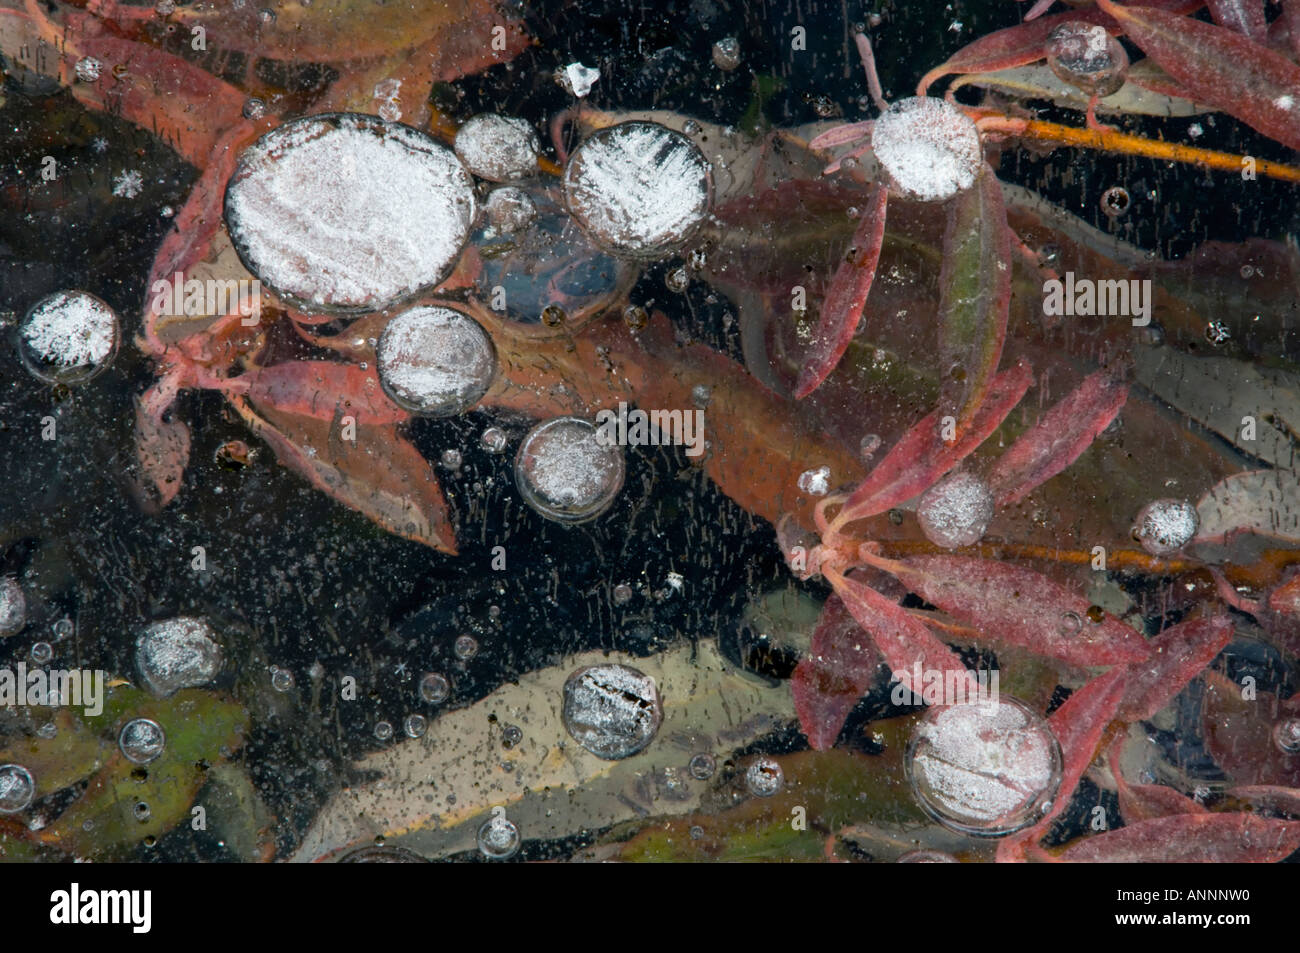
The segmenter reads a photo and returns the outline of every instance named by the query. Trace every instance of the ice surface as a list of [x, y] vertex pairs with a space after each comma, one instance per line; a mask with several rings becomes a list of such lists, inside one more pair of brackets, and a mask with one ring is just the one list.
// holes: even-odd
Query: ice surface
[[481, 178], [496, 182], [504, 182], [526, 177], [535, 173], [538, 165], [539, 141], [531, 126], [523, 119], [483, 113], [468, 120], [458, 131], [455, 138], [455, 152], [470, 171]]
[[370, 116], [340, 114], [302, 118], [281, 126], [259, 139], [242, 155], [226, 194], [226, 221], [235, 246], [248, 268], [271, 288], [309, 310], [376, 311], [439, 283], [448, 276], [469, 236], [475, 212], [471, 177], [453, 153], [423, 133]]
[[434, 306], [413, 308], [395, 316], [386, 326], [377, 349], [377, 370], [384, 389], [395, 402], [413, 413], [443, 417], [462, 413], [476, 404], [488, 390], [496, 372], [496, 358], [491, 339], [479, 324], [467, 315], [448, 308]]
[[639, 257], [656, 257], [684, 243], [708, 213], [712, 190], [709, 165], [693, 141], [657, 123], [626, 122], [595, 133], [577, 148], [570, 159], [563, 179], [568, 210], [597, 242], [615, 253]]
[[895, 190], [906, 196], [925, 201], [942, 201], [972, 187], [983, 161], [979, 137], [974, 123], [957, 107], [934, 97], [911, 97], [895, 103], [877, 119], [872, 135], [873, 152], [891, 178]]

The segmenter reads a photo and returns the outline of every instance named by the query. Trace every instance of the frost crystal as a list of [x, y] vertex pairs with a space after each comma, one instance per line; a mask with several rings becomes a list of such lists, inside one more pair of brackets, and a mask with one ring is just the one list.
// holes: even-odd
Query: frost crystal
[[600, 77], [600, 69], [588, 67], [579, 62], [575, 62], [557, 71], [556, 78], [560, 85], [570, 94], [580, 98], [586, 97]]
[[1151, 502], [1141, 510], [1137, 519], [1136, 534], [1145, 550], [1156, 556], [1166, 556], [1177, 552], [1194, 538], [1199, 528], [1199, 516], [1193, 504], [1185, 500], [1163, 499]]
[[601, 130], [582, 143], [571, 157], [563, 179], [568, 210], [598, 243], [617, 253], [642, 257], [657, 257], [685, 242], [708, 213], [711, 200], [710, 165], [689, 138], [658, 124], [634, 121]]
[[912, 97], [895, 102], [876, 122], [872, 136], [873, 149], [878, 160], [891, 178], [895, 189], [905, 196], [925, 201], [942, 201], [970, 188], [974, 183], [983, 161], [979, 137], [974, 123], [957, 107], [934, 97]]
[[444, 281], [468, 239], [475, 212], [471, 178], [454, 154], [425, 134], [369, 116], [338, 114], [303, 118], [281, 126], [261, 138], [244, 153], [227, 189], [226, 219], [234, 245], [248, 268], [271, 288], [313, 310], [374, 311]]
[[138, 196], [142, 190], [143, 180], [141, 173], [135, 170], [123, 170], [114, 180], [112, 194], [118, 197], [131, 199]]
[[539, 141], [531, 126], [524, 119], [485, 114], [470, 119], [458, 130], [455, 140], [455, 152], [472, 173], [490, 181], [503, 182], [525, 177], [537, 172]]
[[41, 364], [54, 365], [58, 368], [97, 367], [109, 359], [117, 343], [118, 324], [115, 312], [100, 299], [81, 291], [56, 292], [37, 303], [29, 313], [20, 329], [21, 338], [31, 357]]

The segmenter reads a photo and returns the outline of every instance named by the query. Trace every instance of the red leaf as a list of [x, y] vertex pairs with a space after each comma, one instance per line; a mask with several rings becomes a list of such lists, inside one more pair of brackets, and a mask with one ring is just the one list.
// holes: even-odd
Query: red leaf
[[1086, 378], [1077, 388], [1051, 408], [1000, 457], [989, 475], [989, 484], [998, 507], [1014, 504], [1034, 489], [1072, 464], [1117, 415], [1127, 398], [1128, 387], [1105, 371], [1098, 371]]
[[1063, 762], [1062, 781], [1051, 812], [1037, 827], [1043, 830], [1065, 810], [1083, 774], [1094, 759], [1104, 731], [1114, 717], [1123, 693], [1126, 672], [1123, 667], [1117, 667], [1083, 685], [1047, 720], [1061, 747]]
[[1167, 628], [1147, 644], [1152, 655], [1146, 662], [1131, 667], [1128, 683], [1118, 716], [1129, 722], [1148, 719], [1165, 706], [1189, 681], [1206, 668], [1233, 637], [1233, 624], [1227, 615], [1192, 620]]
[[1070, 846], [1060, 857], [1062, 861], [1105, 863], [1277, 863], [1300, 848], [1300, 822], [1269, 819], [1247, 814], [1179, 814], [1140, 822], [1083, 840]]
[[1147, 7], [1121, 7], [1107, 0], [1097, 0], [1099, 7], [1119, 21], [1128, 36], [1196, 100], [1221, 109], [1290, 148], [1300, 148], [1300, 67], [1280, 54], [1229, 29]]
[[1149, 784], [1130, 785], [1123, 776], [1119, 763], [1119, 752], [1127, 738], [1127, 732], [1120, 732], [1112, 743], [1108, 752], [1108, 765], [1116, 784], [1120, 813], [1126, 824], [1177, 814], [1203, 814], [1209, 812], [1203, 805], [1168, 786]]
[[1265, 14], [1264, 0], [1207, 0], [1207, 5], [1215, 23], [1225, 28], [1244, 35], [1258, 43], [1266, 43], [1268, 29]]
[[[1080, 666], [1110, 665], [1144, 661], [1150, 653], [1140, 633], [1109, 615], [1097, 624], [1085, 620], [1089, 601], [1034, 570], [1002, 562], [962, 556], [912, 556], [889, 564], [888, 568], [914, 592], [964, 623], [981, 631], [990, 639], [1020, 646], [1033, 652]], [[1074, 632], [1065, 620], [1070, 612], [1082, 621]]]
[[407, 421], [410, 415], [391, 401], [382, 390], [376, 372], [370, 369], [362, 370], [358, 365], [319, 361], [293, 361], [249, 371], [236, 380], [248, 380], [248, 397], [257, 404], [322, 420], [332, 420], [344, 415], [353, 416], [357, 424], [386, 424]]
[[1276, 785], [1251, 785], [1232, 788], [1226, 792], [1231, 797], [1241, 799], [1266, 809], [1300, 817], [1300, 789]]
[[178, 494], [189, 458], [191, 439], [187, 425], [179, 419], [166, 420], [161, 416], [150, 413], [144, 401], [137, 400], [135, 419], [135, 446], [137, 458], [151, 489], [156, 493], [158, 507], [166, 506]]
[[883, 241], [888, 191], [882, 186], [874, 184], [866, 201], [846, 259], [839, 265], [823, 300], [810, 356], [801, 373], [794, 392], [795, 399], [802, 399], [815, 390], [836, 366], [858, 328], [874, 277]]
[[[1006, 335], [1011, 291], [1011, 245], [1001, 187], [991, 168], [984, 163], [976, 187], [963, 192], [950, 203], [943, 241], [943, 260], [940, 279], [940, 367], [944, 382], [943, 407], [954, 412], [961, 426], [982, 404], [997, 372]], [[962, 372], [959, 379], [953, 372], [959, 367]]]
[[932, 673], [943, 673], [943, 685], [962, 684], [968, 698], [976, 697], [979, 689], [977, 681], [958, 656], [933, 634], [924, 623], [862, 582], [828, 569], [826, 577], [854, 618], [870, 635], [893, 674], [905, 685], [918, 695], [922, 693], [923, 685], [913, 685], [914, 674], [918, 669], [927, 677]]
[[827, 600], [812, 636], [810, 656], [800, 661], [794, 672], [791, 683], [795, 706], [803, 732], [814, 750], [823, 750], [833, 747], [848, 715], [861, 697], [878, 680], [883, 660], [868, 635], [854, 619], [837, 596], [832, 595]]
[[1033, 376], [1028, 364], [1023, 362], [997, 375], [990, 385], [987, 398], [963, 428], [958, 428], [955, 441], [947, 442], [942, 439], [939, 411], [932, 413], [908, 430], [854, 492], [834, 520], [835, 527], [880, 513], [921, 493], [958, 464], [994, 432], [1027, 391]]

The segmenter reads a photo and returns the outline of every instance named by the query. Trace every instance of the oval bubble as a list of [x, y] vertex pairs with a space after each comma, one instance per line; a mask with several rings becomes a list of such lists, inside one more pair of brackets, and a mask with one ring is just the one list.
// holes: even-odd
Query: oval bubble
[[594, 518], [606, 510], [622, 488], [626, 465], [621, 447], [603, 444], [597, 428], [586, 420], [575, 417], [556, 417], [538, 424], [526, 435], [516, 455], [515, 474], [519, 492], [532, 508], [546, 518], [565, 523], [580, 523]]
[[399, 314], [387, 323], [377, 346], [377, 371], [384, 390], [395, 403], [413, 413], [433, 417], [448, 417], [463, 413], [477, 404], [488, 391], [497, 370], [496, 352], [490, 337], [477, 321], [463, 313], [446, 307], [429, 306], [412, 308]]
[[28, 312], [17, 328], [18, 348], [24, 364], [35, 377], [48, 383], [73, 384], [85, 382], [102, 372], [112, 360], [118, 346], [120, 334], [118, 317], [112, 308], [98, 297], [82, 291], [71, 290], [56, 292], [38, 301]]

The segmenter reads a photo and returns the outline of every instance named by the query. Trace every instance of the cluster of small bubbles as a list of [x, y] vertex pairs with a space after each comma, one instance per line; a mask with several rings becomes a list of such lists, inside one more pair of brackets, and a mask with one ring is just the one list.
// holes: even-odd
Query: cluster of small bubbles
[[91, 379], [105, 369], [116, 351], [120, 335], [117, 315], [111, 307], [96, 296], [80, 291], [60, 291], [41, 299], [29, 311], [18, 328], [19, 351], [24, 364], [33, 375], [46, 383], [61, 384], [81, 383]]
[[483, 431], [480, 437], [480, 443], [484, 450], [490, 453], [499, 453], [505, 450], [508, 440], [506, 433], [498, 427], [489, 427]]
[[1272, 736], [1277, 747], [1286, 754], [1300, 754], [1300, 718], [1291, 717], [1278, 720], [1273, 727]]
[[0, 638], [12, 635], [20, 631], [26, 623], [26, 598], [23, 588], [14, 576], [2, 576], [0, 580]]
[[445, 676], [437, 673], [427, 673], [422, 678], [419, 684], [419, 695], [424, 702], [432, 704], [440, 704], [448, 698], [450, 693], [450, 685]]
[[736, 69], [740, 64], [742, 58], [740, 43], [734, 36], [727, 36], [716, 41], [712, 48], [712, 58], [714, 63], [720, 70], [729, 71]]
[[903, 510], [896, 508], [891, 508], [887, 514], [889, 521], [894, 525], [901, 525], [905, 518], [905, 514]]
[[763, 756], [756, 759], [746, 768], [744, 779], [746, 790], [752, 795], [758, 797], [769, 797], [778, 793], [784, 785], [784, 774], [781, 765], [773, 758]]
[[504, 748], [511, 749], [518, 745], [523, 739], [523, 732], [517, 725], [507, 725], [503, 728], [502, 737], [502, 743]]
[[1076, 634], [1083, 628], [1083, 621], [1079, 615], [1072, 611], [1067, 611], [1061, 616], [1060, 630], [1063, 634], [1068, 636]]
[[1062, 750], [1044, 718], [1020, 701], [1003, 695], [996, 700], [930, 708], [917, 725], [905, 754], [905, 773], [919, 803], [930, 816], [951, 829], [979, 836], [1001, 836], [1024, 828], [1040, 820], [1062, 781]]
[[504, 860], [514, 855], [519, 849], [521, 838], [517, 826], [500, 813], [496, 813], [479, 828], [477, 835], [477, 845], [480, 852], [486, 857], [493, 860]]
[[165, 749], [165, 737], [162, 727], [156, 722], [147, 718], [135, 718], [126, 723], [119, 734], [118, 743], [122, 754], [134, 764], [147, 764], [159, 757]]
[[633, 304], [626, 307], [623, 313], [624, 322], [631, 331], [639, 331], [645, 328], [648, 323], [649, 316], [645, 308], [638, 305]]
[[543, 308], [541, 314], [541, 320], [544, 325], [550, 328], [557, 328], [563, 326], [567, 318], [567, 314], [563, 308], [554, 304], [550, 304]]
[[1105, 97], [1117, 92], [1124, 84], [1130, 60], [1123, 47], [1101, 26], [1079, 21], [1069, 21], [1058, 26], [1049, 34], [1045, 50], [1048, 65], [1058, 78], [1090, 95]]
[[455, 449], [447, 449], [442, 452], [440, 456], [440, 462], [443, 467], [454, 472], [462, 466], [463, 460], [461, 452]]
[[496, 189], [489, 195], [485, 204], [485, 212], [489, 223], [501, 234], [512, 235], [525, 231], [536, 219], [538, 214], [536, 206], [531, 197], [524, 191], [515, 187], [506, 186]]
[[1128, 191], [1120, 186], [1113, 186], [1105, 191], [1101, 197], [1100, 204], [1102, 210], [1109, 218], [1118, 218], [1126, 214], [1131, 206], [1131, 197]]
[[626, 605], [632, 598], [633, 594], [633, 590], [631, 586], [625, 583], [619, 583], [613, 587], [612, 594], [612, 599], [615, 605]]
[[505, 182], [530, 176], [537, 171], [540, 146], [537, 135], [526, 120], [487, 113], [470, 118], [457, 132], [454, 143], [455, 152], [469, 170], [479, 177], [495, 182]]
[[151, 818], [152, 812], [149, 804], [142, 800], [136, 802], [133, 806], [132, 813], [136, 820], [140, 822], [146, 822]]
[[474, 319], [458, 311], [443, 307], [429, 306], [412, 308], [396, 316], [386, 325], [377, 347], [377, 372], [385, 391], [398, 405], [411, 412], [433, 417], [445, 417], [460, 414], [477, 404], [489, 388], [497, 370], [496, 353], [490, 337]]
[[394, 733], [393, 725], [387, 721], [381, 720], [376, 723], [373, 730], [374, 737], [378, 740], [383, 741], [388, 741], [393, 737]]
[[427, 730], [427, 720], [423, 715], [417, 714], [411, 714], [404, 720], [404, 732], [408, 738], [418, 738], [423, 737]]
[[670, 270], [665, 275], [664, 281], [667, 289], [675, 293], [684, 293], [690, 285], [690, 278], [689, 273], [684, 266], [680, 266]]
[[824, 496], [829, 492], [831, 471], [829, 466], [824, 465], [801, 472], [797, 479], [797, 486], [801, 491], [814, 496]]
[[520, 493], [529, 506], [546, 518], [567, 523], [579, 523], [596, 517], [606, 510], [622, 488], [625, 475], [625, 463], [621, 446], [604, 444], [594, 424], [577, 417], [556, 417], [538, 424], [525, 436], [516, 455], [515, 478]]
[[920, 849], [903, 853], [897, 859], [896, 863], [958, 863], [957, 859], [951, 854], [936, 850]]
[[1187, 500], [1171, 499], [1160, 499], [1147, 504], [1138, 514], [1133, 534], [1146, 551], [1157, 556], [1168, 556], [1180, 550], [1194, 538], [1199, 527], [1199, 517], [1195, 506]]
[[966, 471], [960, 471], [947, 477], [927, 490], [918, 503], [917, 516], [926, 538], [936, 545], [951, 548], [973, 545], [983, 537], [994, 514], [994, 501], [992, 492], [985, 481]]
[[563, 688], [562, 720], [567, 732], [586, 750], [605, 760], [619, 760], [632, 756], [646, 747], [655, 737], [663, 718], [662, 703], [654, 680], [634, 668], [617, 664], [604, 664], [579, 669], [569, 676]]
[[242, 114], [245, 119], [255, 121], [264, 118], [267, 112], [267, 104], [261, 98], [251, 97], [243, 103]]
[[75, 73], [77, 80], [86, 83], [93, 83], [100, 78], [103, 65], [101, 61], [93, 57], [86, 56], [78, 60], [75, 65]]
[[270, 667], [271, 684], [273, 689], [278, 692], [289, 692], [294, 686], [294, 677], [291, 671], [274, 665]]
[[692, 756], [688, 764], [688, 770], [692, 777], [698, 780], [710, 780], [716, 771], [716, 759], [709, 753], [698, 753]]
[[702, 410], [707, 408], [711, 400], [712, 395], [711, 388], [704, 384], [695, 384], [691, 391], [691, 399], [693, 404], [698, 408]]
[[30, 771], [21, 765], [13, 763], [0, 765], [0, 814], [10, 814], [19, 812], [27, 808], [33, 800], [35, 789], [35, 783]]
[[42, 641], [38, 641], [31, 646], [30, 653], [30, 657], [33, 662], [38, 665], [44, 665], [50, 662], [53, 656], [53, 648], [49, 642]]
[[477, 654], [479, 647], [478, 642], [471, 636], [467, 634], [462, 634], [455, 639], [453, 646], [453, 652], [456, 658], [462, 661], [466, 661], [473, 658]]
[[1230, 339], [1231, 335], [1230, 331], [1226, 323], [1221, 320], [1213, 320], [1206, 325], [1205, 332], [1206, 339], [1213, 345], [1217, 347], [1222, 345]]
[[[689, 271], [694, 272], [702, 272], [708, 266], [708, 254], [705, 248], [694, 248], [687, 253], [685, 264]], [[716, 303], [717, 298], [711, 294], [707, 300], [709, 304]]]

